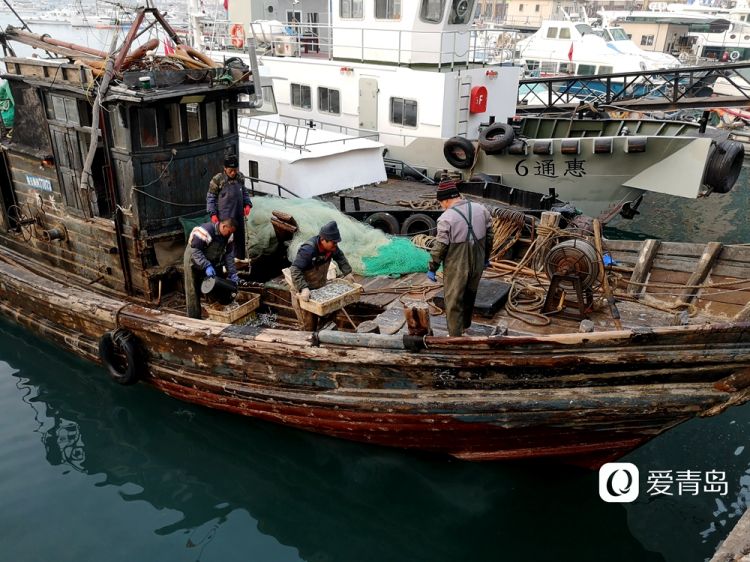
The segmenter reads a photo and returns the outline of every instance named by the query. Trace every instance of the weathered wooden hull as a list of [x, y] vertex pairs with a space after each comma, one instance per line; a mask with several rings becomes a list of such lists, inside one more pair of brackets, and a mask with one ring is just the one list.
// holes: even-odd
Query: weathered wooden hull
[[98, 362], [98, 341], [102, 334], [119, 326], [135, 333], [146, 355], [141, 380], [178, 399], [336, 437], [382, 445], [440, 453], [473, 460], [554, 457], [592, 465], [621, 455], [670, 427], [698, 415], [710, 415], [750, 399], [750, 323], [533, 337], [503, 337], [427, 338], [410, 342], [402, 336], [370, 336], [333, 332], [314, 334], [274, 329], [240, 328], [214, 322], [190, 319], [106, 297], [33, 274], [11, 261], [11, 254], [0, 253], [0, 313], [87, 359]]

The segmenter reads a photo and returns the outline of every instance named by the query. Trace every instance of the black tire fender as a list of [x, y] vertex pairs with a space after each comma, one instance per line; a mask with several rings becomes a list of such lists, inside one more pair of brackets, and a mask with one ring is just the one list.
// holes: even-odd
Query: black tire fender
[[712, 189], [715, 193], [728, 193], [732, 189], [740, 174], [744, 159], [744, 146], [739, 142], [728, 140], [724, 140], [717, 145], [710, 157], [703, 180], [703, 183]]
[[[112, 332], [105, 332], [99, 340], [99, 356], [114, 381], [122, 385], [132, 385], [138, 380], [140, 371], [146, 366], [136, 336], [126, 329], [118, 329]], [[124, 355], [124, 362], [121, 360]]]
[[446, 160], [453, 166], [460, 169], [466, 169], [471, 167], [474, 161], [476, 154], [476, 149], [471, 141], [463, 137], [455, 136], [444, 142], [444, 155]]
[[495, 154], [500, 152], [509, 146], [512, 142], [514, 138], [514, 131], [511, 125], [500, 123], [494, 123], [481, 132], [479, 138], [479, 146], [488, 154]]
[[419, 234], [426, 234], [430, 236], [435, 236], [437, 229], [437, 225], [435, 220], [426, 214], [418, 213], [409, 216], [403, 223], [400, 230], [401, 235], [408, 236], [413, 236]]
[[379, 229], [387, 234], [394, 235], [398, 234], [400, 230], [398, 221], [392, 214], [385, 212], [376, 212], [366, 218], [365, 222], [375, 228]]

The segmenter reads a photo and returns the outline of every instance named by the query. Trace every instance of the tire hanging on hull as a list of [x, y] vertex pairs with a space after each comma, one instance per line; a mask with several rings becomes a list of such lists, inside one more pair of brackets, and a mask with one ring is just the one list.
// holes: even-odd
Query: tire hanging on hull
[[130, 331], [123, 329], [117, 329], [112, 332], [105, 332], [101, 337], [98, 344], [100, 358], [114, 381], [122, 385], [130, 385], [138, 381], [140, 371], [145, 368], [145, 362], [141, 353], [136, 336]]
[[704, 184], [711, 188], [714, 193], [729, 193], [736, 182], [741, 171], [744, 159], [744, 146], [738, 142], [729, 140], [725, 140], [718, 143], [710, 157], [703, 180]]
[[504, 123], [494, 123], [481, 132], [479, 138], [479, 145], [488, 155], [496, 154], [502, 151], [511, 144], [515, 136], [514, 131], [512, 126]]
[[453, 166], [460, 169], [468, 169], [473, 165], [476, 154], [476, 149], [471, 141], [463, 137], [455, 136], [444, 142], [444, 155], [446, 160]]

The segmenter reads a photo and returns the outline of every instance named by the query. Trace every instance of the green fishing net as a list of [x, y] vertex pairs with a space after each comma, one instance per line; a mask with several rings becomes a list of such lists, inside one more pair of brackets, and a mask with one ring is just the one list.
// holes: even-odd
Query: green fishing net
[[356, 273], [367, 276], [401, 274], [426, 271], [429, 260], [428, 252], [416, 247], [407, 238], [391, 237], [379, 230], [346, 216], [330, 204], [310, 199], [286, 199], [270, 197], [254, 197], [252, 213], [247, 217], [246, 240], [248, 256], [256, 256], [273, 252], [278, 244], [271, 222], [272, 211], [279, 211], [293, 215], [299, 228], [289, 245], [287, 257], [292, 262], [301, 244], [318, 233], [321, 226], [330, 221], [336, 221], [343, 241], [339, 245]]

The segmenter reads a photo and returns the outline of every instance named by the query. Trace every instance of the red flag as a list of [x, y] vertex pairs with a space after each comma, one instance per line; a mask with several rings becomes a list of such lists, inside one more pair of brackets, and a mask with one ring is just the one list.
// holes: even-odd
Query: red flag
[[163, 42], [164, 50], [165, 55], [169, 56], [175, 53], [175, 50], [174, 45], [171, 40], [167, 39], [169, 38], [164, 38]]
[[229, 4], [228, 0], [224, 0], [223, 6], [224, 4], [224, 10], [227, 11], [228, 11], [228, 2]]
[[573, 42], [572, 42], [568, 52], [568, 57], [569, 61], [572, 61], [573, 55], [573, 46], [574, 46]]

